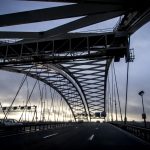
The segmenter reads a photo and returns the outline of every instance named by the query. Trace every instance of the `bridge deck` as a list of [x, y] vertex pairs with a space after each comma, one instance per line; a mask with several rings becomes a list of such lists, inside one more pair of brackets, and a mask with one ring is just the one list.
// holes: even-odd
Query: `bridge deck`
[[28, 133], [21, 133], [17, 135], [17, 134], [1, 136], [0, 139], [0, 147], [3, 149], [9, 149], [9, 148], [26, 150], [27, 149], [40, 149], [44, 150], [51, 149], [100, 149], [132, 149], [136, 147], [136, 148], [141, 149], [149, 149], [150, 145], [147, 143], [124, 131], [112, 125], [105, 123], [87, 123], [89, 124], [84, 123], [78, 125], [67, 128], [61, 128], [52, 130], [48, 130], [36, 132]]

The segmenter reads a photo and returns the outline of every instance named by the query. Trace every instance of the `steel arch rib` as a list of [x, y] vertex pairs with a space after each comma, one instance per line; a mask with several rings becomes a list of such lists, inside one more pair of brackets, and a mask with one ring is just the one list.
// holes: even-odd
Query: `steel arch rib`
[[69, 62], [63, 63], [62, 65], [70, 71], [75, 77], [78, 82], [80, 82], [81, 85], [85, 94], [86, 94], [86, 98], [88, 107], [89, 107], [90, 119], [96, 119], [96, 114], [94, 113], [106, 111], [105, 110], [106, 92], [106, 83], [108, 71], [111, 60], [112, 59], [107, 59], [103, 60], [101, 57], [101, 59], [95, 60], [88, 60], [90, 61], [85, 60]]
[[108, 76], [109, 68], [113, 59], [114, 58], [110, 59], [107, 61], [107, 63], [105, 73], [105, 77], [104, 90], [104, 101], [105, 99], [104, 104], [104, 112], [106, 112], [106, 94], [107, 84], [107, 80]]
[[[81, 92], [82, 99], [84, 100], [88, 115], [90, 117], [89, 108], [86, 96], [85, 95], [84, 91], [80, 83], [79, 82], [71, 72], [66, 68], [59, 64], [58, 66], [57, 64], [57, 68], [59, 68], [64, 71], [66, 72], [64, 73], [66, 73], [74, 80], [76, 84], [78, 89], [79, 89], [79, 92]], [[90, 118], [90, 119], [91, 119], [92, 118]]]
[[74, 86], [78, 91], [81, 97], [82, 101], [82, 102], [87, 113], [89, 116], [89, 108], [87, 102], [86, 97], [81, 85], [80, 84], [73, 75], [68, 69], [59, 64], [56, 65], [54, 64], [49, 66], [51, 67], [49, 68], [54, 68], [52, 69], [56, 70], [62, 74], [60, 75], [62, 75], [72, 82], [72, 83]]
[[[27, 74], [28, 72], [28, 76], [32, 77], [33, 78], [37, 79], [45, 83], [57, 91], [64, 99], [68, 105], [72, 113], [75, 120], [79, 118], [78, 114], [71, 105], [72, 104], [68, 101], [67, 96], [66, 97], [64, 93], [63, 95], [63, 91], [60, 90], [59, 87], [56, 86], [52, 83], [51, 83], [45, 79], [42, 79], [42, 77], [40, 77], [40, 73], [36, 74], [34, 74], [30, 72], [30, 74], [27, 70], [26, 72], [27, 69], [16, 69], [15, 66], [10, 65], [12, 66], [7, 66], [1, 67], [2, 70], [6, 70], [7, 71], [20, 73]], [[48, 66], [49, 70], [50, 69], [56, 70], [55, 71], [59, 72], [59, 75], [63, 76], [64, 80], [65, 78], [67, 82], [68, 80], [70, 84], [73, 84], [72, 85], [76, 91], [79, 97], [82, 102], [81, 103], [83, 106], [81, 106], [80, 110], [83, 107], [83, 110], [82, 110], [85, 114], [86, 118], [87, 116], [87, 114], [85, 106], [82, 98], [83, 98], [81, 94], [82, 89], [80, 92], [79, 89], [81, 87], [77, 86], [74, 86], [76, 85], [72, 82], [75, 82], [75, 79], [74, 81], [69, 78], [69, 76], [64, 70], [63, 72], [65, 73], [62, 73], [62, 71], [60, 69], [53, 65], [52, 65]], [[22, 68], [25, 68], [24, 65]], [[33, 66], [33, 67], [37, 67], [35, 66], [37, 65]], [[46, 68], [47, 66], [44, 65]], [[20, 68], [22, 67], [18, 67]]]

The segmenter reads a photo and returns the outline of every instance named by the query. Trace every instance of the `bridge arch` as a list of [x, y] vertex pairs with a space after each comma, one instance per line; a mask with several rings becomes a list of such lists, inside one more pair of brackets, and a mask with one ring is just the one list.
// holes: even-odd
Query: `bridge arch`
[[1, 67], [1, 70], [3, 70], [18, 73], [26, 74], [31, 77], [35, 79], [39, 80], [53, 88], [57, 93], [61, 95], [66, 102], [70, 109], [75, 120], [84, 119], [88, 120], [88, 118], [89, 114], [86, 100], [85, 95], [82, 88], [77, 81], [71, 74], [71, 72], [69, 75], [69, 69], [67, 72], [67, 68], [64, 70], [63, 71], [61, 65], [49, 64], [43, 64], [33, 63], [35, 64], [19, 65], [9, 65]]

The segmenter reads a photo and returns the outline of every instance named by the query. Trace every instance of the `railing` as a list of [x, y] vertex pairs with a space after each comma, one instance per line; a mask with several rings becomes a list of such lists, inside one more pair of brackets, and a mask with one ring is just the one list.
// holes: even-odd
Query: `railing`
[[24, 123], [23, 125], [19, 125], [7, 126], [0, 127], [0, 132], [1, 130], [0, 136], [6, 135], [8, 131], [8, 134], [13, 133], [29, 132], [32, 132], [46, 130], [60, 128], [66, 127], [70, 127], [76, 125], [76, 123], [74, 122], [40, 122], [38, 123]]
[[82, 30], [77, 32], [75, 31], [69, 32], [72, 33], [105, 33], [109, 32], [107, 33], [115, 31], [114, 30], [114, 28], [103, 28], [105, 29], [101, 29], [89, 30]]
[[144, 128], [131, 125], [127, 125], [115, 123], [111, 123], [111, 124], [123, 129], [129, 132], [142, 139], [146, 141], [150, 142], [150, 129], [148, 129]]
[[74, 125], [72, 123], [62, 122], [54, 122], [48, 123], [42, 122], [44, 123], [40, 122], [42, 123], [28, 123], [23, 125], [22, 129], [25, 131], [33, 131], [44, 130], [57, 128], [62, 127], [66, 127]]

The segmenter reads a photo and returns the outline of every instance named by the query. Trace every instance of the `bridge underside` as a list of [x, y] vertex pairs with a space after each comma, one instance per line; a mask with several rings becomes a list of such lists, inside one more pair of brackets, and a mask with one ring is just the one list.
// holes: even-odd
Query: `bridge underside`
[[113, 57], [117, 61], [122, 57], [126, 56], [128, 47], [128, 38], [126, 34], [122, 33], [103, 33], [98, 34], [71, 34], [73, 38], [64, 38], [46, 41], [42, 41], [34, 43], [24, 43], [1, 45], [1, 60], [0, 64], [2, 69], [26, 74], [32, 77], [40, 80], [53, 87], [66, 101], [72, 111], [75, 120], [85, 119], [89, 119], [104, 118], [105, 116], [101, 115], [105, 110], [106, 83], [109, 66]]
[[[75, 119], [75, 120], [86, 119], [93, 119], [99, 117], [104, 118], [105, 116], [99, 114], [105, 114], [106, 102], [106, 83], [109, 66], [112, 60], [119, 61], [121, 57], [126, 57], [126, 61], [130, 61], [129, 44], [129, 35], [133, 33], [141, 27], [145, 23], [149, 21], [150, 15], [149, 1], [147, 0], [137, 2], [133, 5], [129, 0], [118, 1], [120, 0], [86, 0], [82, 1], [74, 0], [68, 0], [67, 2], [73, 2], [73, 4], [58, 7], [46, 8], [0, 15], [0, 27], [4, 27], [16, 25], [32, 23], [53, 20], [64, 19], [74, 17], [80, 17], [73, 21], [46, 31], [34, 32], [30, 32], [0, 31], [0, 38], [4, 39], [7, 38], [17, 38], [21, 40], [13, 43], [10, 43], [3, 40], [0, 45], [0, 67], [1, 69], [25, 74], [42, 81], [52, 87], [62, 96], [69, 106]], [[119, 16], [121, 16], [120, 20], [113, 30], [112, 32], [102, 33], [73, 33], [72, 31]], [[49, 1], [65, 2], [62, 0], [46, 0]]]

